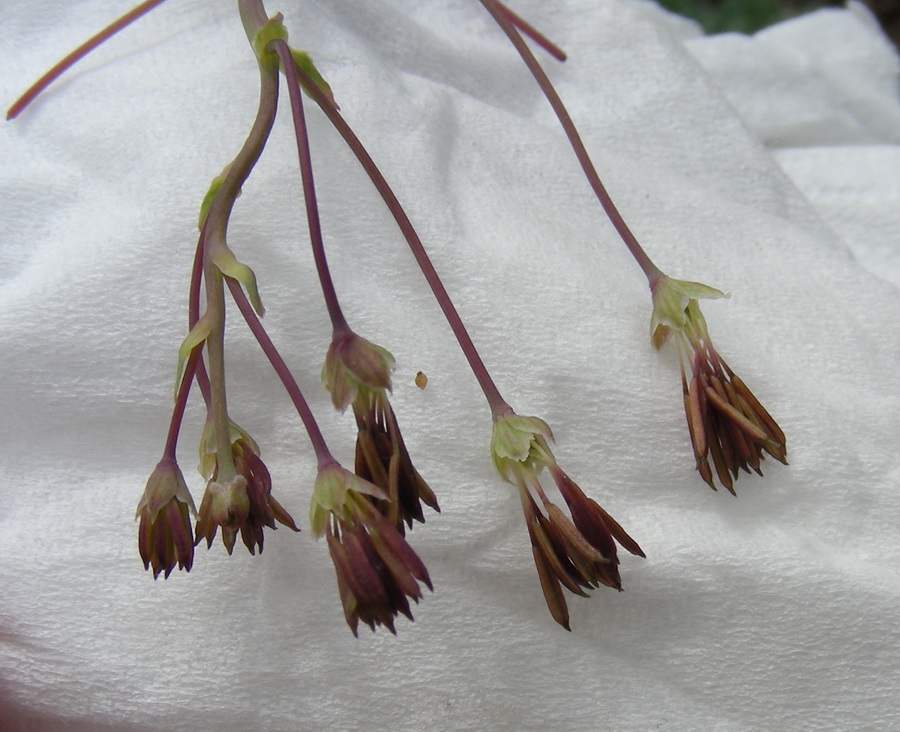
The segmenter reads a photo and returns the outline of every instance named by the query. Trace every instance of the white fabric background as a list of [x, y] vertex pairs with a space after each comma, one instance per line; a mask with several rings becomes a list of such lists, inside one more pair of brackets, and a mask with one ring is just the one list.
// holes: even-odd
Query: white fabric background
[[[675, 358], [648, 345], [650, 301], [644, 280], [598, 207], [548, 106], [509, 45], [477, 3], [392, 0], [268, 3], [285, 14], [293, 44], [311, 51], [351, 122], [406, 205], [503, 394], [520, 413], [542, 415], [554, 428], [561, 465], [638, 539], [649, 558], [623, 557], [624, 592], [570, 600], [573, 634], [558, 628], [544, 607], [516, 494], [491, 472], [489, 412], [394, 223], [326, 120], [309, 111], [320, 204], [337, 285], [351, 325], [398, 357], [394, 403], [414, 460], [437, 493], [443, 510], [410, 534], [436, 585], [395, 637], [365, 630], [356, 641], [344, 625], [327, 550], [304, 533], [269, 532], [263, 556], [198, 550], [194, 570], [155, 583], [138, 560], [133, 510], [161, 451], [169, 416], [175, 349], [182, 338], [197, 208], [209, 181], [236, 152], [255, 112], [257, 73], [232, 3], [172, 0], [89, 58], [16, 121], [0, 126], [0, 445], [0, 727], [33, 730], [400, 730], [887, 729], [900, 727], [898, 438], [900, 109], [896, 55], [861, 9], [820, 13], [750, 37], [701, 38], [695, 27], [642, 2], [622, 0], [518, 1], [513, 6], [568, 50], [566, 65], [544, 60], [621, 211], [662, 269], [733, 293], [704, 307], [716, 345], [788, 433], [790, 467], [767, 463], [765, 478], [742, 476], [736, 497], [710, 491], [693, 471]], [[337, 456], [352, 460], [353, 418], [333, 413], [317, 377], [330, 332], [311, 264], [287, 114], [237, 207], [230, 243], [260, 277], [268, 328], [297, 375]], [[304, 525], [315, 464], [298, 419], [238, 317], [233, 317], [228, 352], [232, 416], [260, 442], [280, 500]], [[7, 0], [0, 37], [1, 99], [10, 102], [36, 75], [131, 2]], [[195, 403], [183, 433], [180, 460], [198, 501], [203, 485], [193, 468], [201, 414]], [[412, 384], [418, 369], [431, 379], [423, 392]]]

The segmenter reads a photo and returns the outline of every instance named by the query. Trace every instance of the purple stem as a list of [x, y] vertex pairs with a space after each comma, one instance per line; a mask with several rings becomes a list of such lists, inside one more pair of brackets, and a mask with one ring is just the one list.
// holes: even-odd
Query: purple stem
[[502, 9], [497, 0], [481, 0], [482, 3], [508, 37], [532, 74], [554, 111], [596, 196], [614, 227], [648, 279], [651, 289], [664, 274], [651, 260], [627, 225], [610, 197], [597, 172], [569, 114], [546, 74]]
[[198, 345], [191, 352], [186, 364], [175, 402], [162, 459], [177, 462], [176, 455], [177, 443], [191, 386], [196, 374], [202, 350], [202, 345]]
[[271, 45], [280, 57], [287, 81], [298, 154], [311, 243], [315, 264], [329, 315], [332, 322], [335, 337], [346, 333], [350, 330], [341, 310], [327, 262], [318, 211], [308, 135], [296, 64], [287, 43], [283, 41], [274, 41]]
[[248, 325], [283, 384], [297, 411], [306, 429], [320, 465], [324, 462], [334, 462], [320, 429], [300, 389], [288, 367], [269, 336], [250, 303], [239, 282], [231, 278], [225, 277], [225, 281], [230, 289], [233, 298]]
[[[203, 244], [205, 236], [205, 222], [198, 241], [194, 259], [190, 283], [189, 296], [188, 330], [192, 330], [200, 318], [200, 293], [203, 276], [203, 265], [204, 249]], [[202, 358], [197, 365], [196, 372], [196, 379], [205, 403], [209, 406], [210, 400], [210, 387], [209, 378]]]
[[513, 25], [530, 38], [548, 53], [560, 62], [564, 62], [567, 58], [566, 53], [520, 16], [515, 13], [504, 4], [502, 2], [498, 2], [499, 7]]

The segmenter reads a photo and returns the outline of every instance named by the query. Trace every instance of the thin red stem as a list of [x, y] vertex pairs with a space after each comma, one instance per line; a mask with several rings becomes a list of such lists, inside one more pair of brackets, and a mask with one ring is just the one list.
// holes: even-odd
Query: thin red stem
[[336, 337], [349, 329], [341, 309], [327, 262], [318, 209], [308, 135], [297, 68], [288, 45], [283, 41], [275, 41], [271, 44], [281, 60], [287, 81], [300, 168], [312, 250], [317, 271], [327, 308]]
[[[163, 459], [176, 460], [177, 443], [190, 390], [191, 383], [196, 380], [206, 404], [210, 403], [210, 387], [209, 380], [202, 357], [202, 344], [193, 349], [188, 358], [176, 398], [163, 455]], [[194, 260], [190, 285], [189, 304], [189, 330], [193, 328], [199, 318], [200, 289], [202, 278], [203, 252], [203, 233], [202, 230]]]
[[320, 464], [324, 461], [333, 461], [320, 429], [303, 395], [290, 370], [273, 343], [239, 283], [234, 279], [225, 277], [225, 280], [240, 311], [287, 391], [303, 423]]
[[176, 461], [177, 442], [187, 403], [191, 385], [197, 373], [197, 369], [202, 351], [202, 345], [198, 345], [192, 351], [187, 361], [177, 395], [170, 423], [162, 460], [170, 459]]
[[656, 281], [664, 275], [648, 256], [625, 222], [602, 182], [567, 110], [546, 74], [513, 25], [497, 0], [481, 0], [482, 3], [508, 37], [532, 74], [554, 111], [596, 196], [614, 227], [646, 276], [652, 289]]
[[35, 82], [7, 111], [6, 119], [10, 120], [17, 116], [45, 89], [68, 69], [104, 42], [153, 9], [165, 0], [146, 0], [118, 19], [77, 48], [56, 64]]

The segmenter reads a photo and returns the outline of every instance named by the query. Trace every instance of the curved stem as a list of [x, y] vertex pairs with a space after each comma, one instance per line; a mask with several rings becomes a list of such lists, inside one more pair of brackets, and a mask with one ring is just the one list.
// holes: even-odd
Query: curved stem
[[243, 185], [262, 153], [274, 123], [278, 100], [278, 70], [260, 67], [260, 100], [256, 119], [244, 144], [229, 168], [211, 206], [204, 225], [206, 232], [205, 248], [225, 244], [228, 224], [232, 210]]
[[211, 259], [206, 256], [204, 268], [207, 298], [207, 314], [212, 322], [211, 330], [206, 340], [210, 385], [210, 401], [208, 405], [210, 415], [215, 431], [217, 469], [215, 479], [221, 483], [227, 482], [236, 474], [231, 445], [231, 430], [227, 407], [224, 354], [225, 310], [223, 276]]
[[229, 219], [240, 190], [261, 155], [274, 122], [278, 97], [278, 69], [260, 66], [260, 99], [257, 115], [247, 139], [226, 174], [215, 196], [202, 227], [201, 244], [207, 305], [206, 314], [212, 322], [210, 334], [206, 340], [210, 387], [208, 407], [215, 428], [218, 471], [216, 480], [228, 481], [236, 473], [231, 449], [231, 433], [227, 407], [224, 360], [225, 309], [223, 275], [213, 260], [217, 248], [227, 248], [226, 238]]
[[225, 280], [240, 311], [287, 391], [304, 425], [316, 455], [320, 463], [324, 460], [333, 460], [320, 429], [295, 379], [263, 326], [238, 282], [230, 278]]
[[297, 68], [288, 45], [283, 41], [274, 41], [272, 46], [281, 60], [287, 81], [297, 148], [298, 152], [311, 244], [317, 272], [328, 311], [336, 337], [350, 330], [342, 313], [327, 262], [318, 211], [307, 129]]
[[[202, 358], [202, 346], [197, 346], [190, 354], [186, 364], [175, 402], [162, 458], [176, 462], [177, 443], [192, 382], [196, 380], [208, 410], [210, 402], [210, 389], [209, 380]], [[199, 318], [200, 285], [202, 280], [203, 258], [203, 232], [201, 236], [195, 254], [190, 284], [189, 303], [189, 331], [193, 328]]]
[[265, 11], [263, 4], [261, 0], [238, 0], [238, 6], [240, 15], [245, 32], [250, 40], [259, 29], [267, 23], [269, 19]]
[[202, 350], [202, 346], [196, 346], [188, 358], [174, 406], [162, 459], [176, 461], [177, 442], [191, 386], [195, 378]]
[[413, 226], [396, 196], [363, 145], [334, 105], [303, 70], [298, 68], [297, 75], [304, 89], [321, 108], [358, 160], [392, 214], [450, 326], [488, 402], [495, 419], [513, 411], [501, 395], [480, 356]]
[[532, 74], [554, 111], [596, 196], [611, 222], [634, 258], [648, 279], [651, 289], [660, 277], [665, 276], [651, 260], [625, 222], [599, 177], [587, 151], [568, 112], [545, 72], [509, 20], [497, 0], [481, 0], [483, 5], [508, 37]]
[[68, 69], [104, 42], [141, 17], [165, 1], [163, 0], [146, 0], [92, 37], [61, 60], [37, 80], [7, 111], [6, 119], [10, 120], [17, 116], [45, 89]]

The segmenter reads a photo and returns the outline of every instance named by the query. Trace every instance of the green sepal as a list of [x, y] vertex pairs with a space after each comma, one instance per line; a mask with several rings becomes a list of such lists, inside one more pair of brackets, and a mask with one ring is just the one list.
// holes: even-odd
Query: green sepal
[[267, 48], [272, 41], [279, 40], [287, 42], [288, 38], [288, 33], [283, 23], [283, 17], [282, 13], [277, 13], [254, 34], [251, 44], [260, 64], [269, 66], [278, 64], [277, 54]]
[[653, 308], [651, 319], [651, 341], [654, 347], [658, 349], [664, 344], [672, 332], [683, 332], [692, 319], [697, 320], [698, 310], [697, 299], [713, 299], [730, 297], [726, 293], [702, 283], [673, 279], [665, 276], [655, 284], [652, 292]]
[[[199, 445], [199, 460], [198, 471], [207, 481], [212, 480], [215, 475], [217, 466], [217, 441], [215, 427], [213, 420], [207, 419], [201, 437]], [[243, 442], [245, 447], [257, 455], [261, 455], [260, 448], [254, 439], [243, 429], [229, 418], [228, 422], [229, 430], [229, 439], [232, 446], [239, 441]]]
[[227, 246], [216, 247], [211, 256], [212, 261], [223, 275], [239, 281], [246, 290], [250, 301], [257, 314], [261, 317], [266, 313], [259, 294], [256, 276], [252, 269], [239, 261]]
[[318, 539], [324, 534], [331, 516], [335, 515], [341, 520], [353, 522], [359, 510], [357, 503], [364, 495], [385, 501], [390, 499], [380, 488], [345, 469], [335, 462], [320, 469], [314, 483], [310, 509], [310, 524], [314, 537]]
[[204, 342], [210, 336], [212, 324], [209, 318], [204, 315], [197, 322], [185, 338], [179, 348], [175, 384], [175, 397], [177, 395], [183, 374], [185, 363], [193, 350]]
[[[336, 109], [341, 109], [336, 102], [331, 87], [323, 77], [316, 67], [311, 57], [307, 52], [291, 49], [291, 53], [297, 68], [309, 77], [317, 88], [324, 94]], [[311, 98], [315, 99], [308, 89], [306, 84], [301, 84], [301, 89]]]
[[491, 442], [491, 453], [496, 470], [504, 480], [515, 485], [521, 479], [528, 477], [536, 479], [538, 475], [547, 464], [554, 459], [548, 443], [553, 441], [553, 434], [548, 424], [540, 418], [510, 414], [496, 420], [493, 427]]
[[321, 373], [322, 386], [331, 394], [333, 403], [336, 409], [343, 411], [361, 395], [368, 394], [369, 398], [392, 389], [391, 374], [396, 364], [391, 352], [351, 332], [333, 340], [329, 347]]

